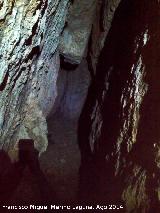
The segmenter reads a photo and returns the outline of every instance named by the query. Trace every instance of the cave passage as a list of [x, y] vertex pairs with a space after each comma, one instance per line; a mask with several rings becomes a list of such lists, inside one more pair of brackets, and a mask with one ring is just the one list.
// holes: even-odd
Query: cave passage
[[[160, 48], [159, 38], [160, 32], [160, 4], [158, 0], [118, 0], [112, 1], [106, 0], [106, 2], [97, 1], [97, 5], [95, 19], [90, 20], [85, 30], [75, 31], [82, 25], [87, 24], [79, 22], [85, 14], [89, 17], [88, 9], [84, 4], [84, 10], [78, 20], [76, 19], [77, 9], [71, 16], [75, 22], [72, 27], [72, 20], [67, 20], [67, 24], [62, 26], [64, 34], [63, 41], [67, 39], [67, 46], [62, 44], [47, 55], [47, 51], [53, 48], [45, 44], [53, 45], [54, 42], [41, 41], [41, 45], [35, 45], [25, 59], [24, 63], [31, 63], [28, 68], [12, 68], [10, 73], [10, 68], [6, 71], [0, 89], [0, 99], [5, 100], [5, 104], [0, 107], [0, 120], [1, 140], [2, 150], [0, 150], [0, 204], [24, 205], [32, 204], [43, 205], [47, 204], [68, 205], [83, 204], [95, 205], [116, 204], [114, 207], [123, 212], [160, 212], [160, 111], [160, 74], [159, 70], [160, 64], [159, 56]], [[33, 80], [29, 83], [20, 77], [28, 72], [34, 70], [31, 76], [25, 78]], [[33, 40], [32, 35], [24, 45], [28, 46], [32, 45]], [[56, 15], [51, 11], [55, 17], [60, 16], [61, 8]], [[51, 29], [54, 22], [47, 20]], [[7, 152], [7, 146], [14, 145]], [[53, 38], [56, 33], [54, 31], [51, 41], [57, 39]], [[4, 131], [12, 133], [6, 136]], [[45, 57], [42, 65], [41, 57]], [[12, 100], [14, 95], [18, 101]], [[9, 142], [8, 137], [14, 140]], [[12, 83], [11, 89], [8, 81]], [[23, 83], [23, 89], [19, 91]], [[27, 91], [31, 85], [31, 91]], [[84, 51], [83, 56], [79, 53]], [[46, 35], [46, 39], [51, 37]]]
[[70, 203], [74, 204], [78, 201], [79, 181], [79, 171], [81, 159], [80, 152], [78, 144], [78, 124], [79, 118], [88, 90], [90, 80], [88, 68], [86, 59], [83, 59], [80, 65], [75, 67], [71, 65], [66, 68], [66, 64], [61, 60], [61, 68], [59, 72], [58, 82], [57, 85], [58, 93], [54, 108], [51, 113], [48, 117], [48, 129], [49, 133], [48, 137], [49, 145], [47, 151], [41, 156], [40, 160], [41, 166], [48, 179], [52, 186], [55, 192], [56, 198], [61, 204]]
[[[48, 127], [48, 146], [47, 151], [42, 154], [38, 161], [38, 153], [36, 154], [32, 141], [26, 144], [31, 144], [31, 147], [27, 148], [24, 141], [24, 148], [22, 145], [22, 156], [28, 156], [19, 161], [22, 166], [13, 165], [8, 158], [8, 164], [12, 169], [5, 174], [16, 174], [17, 178], [17, 182], [7, 189], [5, 188], [6, 192], [3, 200], [7, 200], [16, 204], [29, 204], [33, 202], [40, 204], [56, 203], [57, 205], [62, 204], [74, 204], [78, 202], [79, 182], [79, 171], [81, 159], [78, 143], [78, 133], [77, 133], [79, 117], [86, 97], [90, 80], [90, 75], [89, 73], [86, 59], [83, 59], [80, 65], [73, 69], [72, 65], [70, 70], [65, 70], [63, 65], [60, 70], [57, 85], [58, 95], [54, 107], [49, 115], [47, 119]], [[3, 160], [8, 157], [2, 155]], [[10, 177], [8, 181], [10, 183]]]

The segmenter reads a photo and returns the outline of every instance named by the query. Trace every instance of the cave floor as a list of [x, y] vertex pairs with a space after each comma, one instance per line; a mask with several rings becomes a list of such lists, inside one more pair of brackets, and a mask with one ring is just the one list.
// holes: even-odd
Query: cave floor
[[76, 203], [77, 199], [78, 185], [78, 175], [80, 163], [80, 153], [77, 141], [77, 130], [76, 132], [77, 125], [77, 121], [75, 120], [64, 119], [63, 115], [57, 114], [49, 118], [48, 122], [49, 136], [48, 135], [49, 144], [46, 152], [42, 154], [39, 160], [39, 169], [34, 169], [38, 171], [32, 171], [27, 166], [23, 172], [23, 175], [16, 189], [15, 189], [10, 201], [14, 204], [32, 204], [36, 203], [42, 205], [47, 203], [66, 204], [72, 204]]
[[49, 141], [49, 145], [47, 151], [41, 156], [40, 161], [41, 167], [48, 180], [55, 192], [57, 201], [64, 202], [74, 202], [76, 199], [78, 187], [78, 175], [80, 163], [80, 153], [77, 141], [77, 120], [72, 120], [65, 118], [60, 114], [56, 114], [48, 120]]

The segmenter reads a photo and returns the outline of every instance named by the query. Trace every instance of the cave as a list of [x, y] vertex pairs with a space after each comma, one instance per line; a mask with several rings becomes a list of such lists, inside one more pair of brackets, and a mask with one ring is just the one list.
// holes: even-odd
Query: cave
[[111, 210], [129, 213], [147, 213], [160, 211], [160, 103], [159, 42], [160, 2], [156, 0], [87, 0], [44, 0], [40, 1], [2, 0], [0, 4], [0, 151], [0, 209], [4, 212], [23, 209], [31, 211], [41, 210], [63, 212], [74, 212], [79, 210], [83, 212], [107, 212]]

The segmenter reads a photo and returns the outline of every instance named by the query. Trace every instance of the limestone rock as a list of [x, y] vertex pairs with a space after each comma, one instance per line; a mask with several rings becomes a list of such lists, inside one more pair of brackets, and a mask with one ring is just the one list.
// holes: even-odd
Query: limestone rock
[[60, 50], [61, 54], [65, 57], [65, 60], [71, 63], [75, 64], [79, 64], [81, 61], [85, 51], [87, 45], [91, 30], [93, 22], [94, 15], [96, 7], [96, 0], [87, 0], [89, 1], [83, 0], [75, 0], [72, 6], [71, 6], [67, 17], [66, 22], [65, 28], [61, 37], [60, 46]]
[[56, 82], [59, 68], [59, 64], [57, 48], [59, 41], [59, 37], [64, 26], [69, 0], [37, 0], [33, 1], [29, 0], [9, 0], [11, 1], [2, 0], [0, 10], [0, 71], [0, 147], [6, 150], [12, 149], [18, 140], [28, 137], [35, 140], [36, 147], [40, 152], [45, 150], [47, 145], [47, 140], [46, 136], [47, 132], [47, 127], [45, 119], [53, 105], [56, 95]]

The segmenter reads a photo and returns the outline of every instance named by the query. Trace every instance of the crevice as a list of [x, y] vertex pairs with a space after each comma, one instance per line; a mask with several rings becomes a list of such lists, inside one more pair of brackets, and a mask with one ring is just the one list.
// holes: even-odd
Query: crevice
[[61, 53], [60, 55], [60, 68], [65, 70], [68, 71], [74, 71], [78, 66], [78, 64], [73, 64], [66, 59], [65, 56], [64, 57]]
[[2, 83], [0, 85], [0, 91], [3, 91], [5, 88], [7, 84], [9, 75], [9, 71], [7, 72], [6, 73]]
[[37, 28], [38, 28], [39, 18], [32, 28], [32, 32], [30, 36], [28, 36], [30, 37], [26, 39], [24, 44], [27, 46], [28, 46], [32, 44], [32, 40], [33, 38], [36, 34]]

